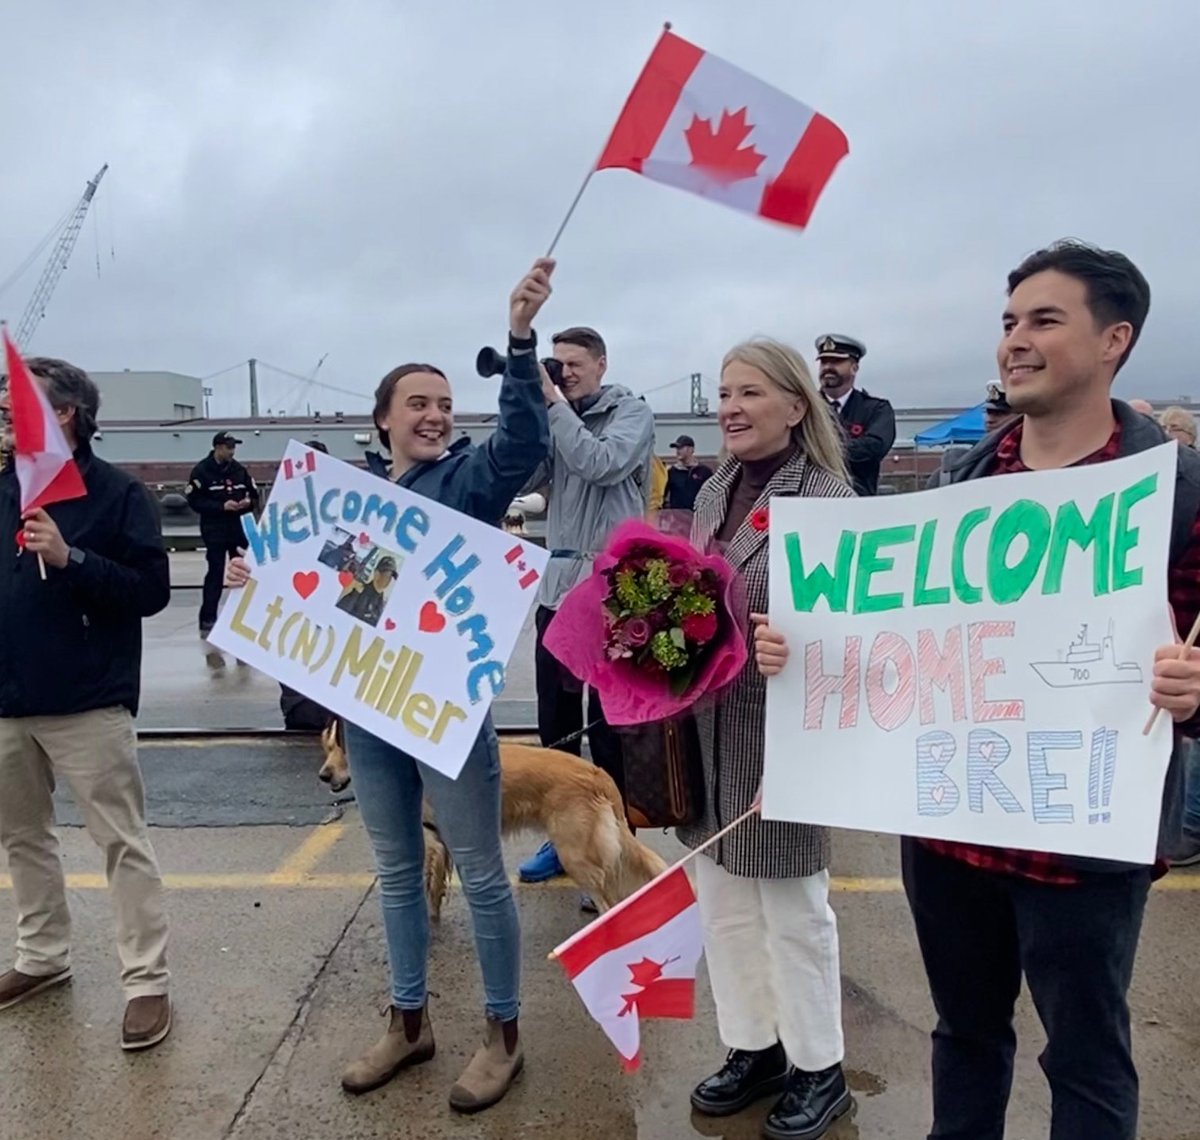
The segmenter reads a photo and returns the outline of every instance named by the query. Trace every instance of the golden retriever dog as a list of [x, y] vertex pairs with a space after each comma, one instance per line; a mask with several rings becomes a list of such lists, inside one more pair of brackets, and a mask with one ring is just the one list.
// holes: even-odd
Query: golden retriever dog
[[[502, 834], [509, 836], [529, 829], [542, 831], [554, 844], [567, 875], [605, 911], [667, 869], [664, 859], [636, 839], [627, 825], [624, 805], [615, 783], [606, 772], [572, 754], [502, 741], [499, 747], [502, 778]], [[432, 916], [438, 919], [452, 871], [451, 855], [438, 830], [428, 800], [423, 805], [426, 893]], [[350, 784], [349, 765], [340, 730], [340, 721], [336, 720], [321, 734], [325, 758], [318, 777], [338, 793]]]

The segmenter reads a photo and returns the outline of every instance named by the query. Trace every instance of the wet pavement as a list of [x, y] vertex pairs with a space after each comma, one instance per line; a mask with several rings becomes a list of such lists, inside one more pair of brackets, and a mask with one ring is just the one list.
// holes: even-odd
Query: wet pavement
[[[349, 791], [338, 802], [315, 778], [320, 753], [311, 738], [240, 735], [196, 738], [163, 733], [143, 742], [148, 808], [168, 889], [176, 1022], [171, 1038], [147, 1054], [125, 1055], [117, 1047], [121, 1008], [101, 862], [84, 831], [65, 826], [63, 844], [76, 939], [73, 983], [0, 1015], [0, 1139], [5, 1140], [254, 1140], [376, 1137], [403, 1140], [670, 1140], [698, 1136], [738, 1139], [757, 1136], [768, 1104], [725, 1121], [704, 1120], [689, 1111], [688, 1090], [724, 1059], [702, 966], [695, 1020], [644, 1025], [643, 1070], [628, 1076], [547, 951], [582, 924], [577, 892], [566, 882], [516, 888], [523, 930], [523, 1022], [527, 1069], [504, 1102], [477, 1117], [456, 1117], [445, 1096], [481, 1034], [481, 991], [465, 901], [455, 889], [432, 933], [430, 980], [437, 1058], [366, 1097], [350, 1098], [339, 1089], [340, 1069], [382, 1030], [387, 980], [386, 957], [368, 847]], [[927, 1129], [930, 1005], [898, 876], [897, 841], [891, 837], [838, 832], [834, 849], [835, 895], [842, 946], [848, 1074], [856, 1095], [856, 1112], [828, 1134], [832, 1138], [919, 1138]], [[1144, 1089], [1141, 1140], [1200, 1140], [1200, 1112], [1192, 1074], [1200, 1053], [1200, 989], [1194, 983], [1196, 930], [1200, 927], [1200, 873], [1178, 870], [1152, 893], [1133, 988], [1135, 1046]], [[231, 664], [214, 678], [195, 637], [195, 597], [182, 590], [173, 607], [154, 621], [148, 639], [146, 716], [159, 727], [277, 727], [274, 684]], [[1047, 1135], [1048, 1096], [1036, 1059], [1043, 1037], [1025, 996], [1018, 1021], [1021, 1040], [1008, 1132], [1009, 1140], [1040, 1140]], [[0, 938], [11, 938], [14, 917], [8, 880], [0, 876]], [[532, 833], [506, 845], [509, 870], [541, 841]], [[644, 837], [670, 859], [682, 850], [671, 835]], [[516, 701], [532, 694], [510, 681]]]

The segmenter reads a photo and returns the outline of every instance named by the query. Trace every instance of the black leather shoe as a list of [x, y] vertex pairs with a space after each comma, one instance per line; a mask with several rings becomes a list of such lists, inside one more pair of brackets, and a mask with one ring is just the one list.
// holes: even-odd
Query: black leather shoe
[[788, 1064], [782, 1045], [777, 1044], [765, 1050], [759, 1051], [730, 1050], [723, 1068], [703, 1081], [691, 1092], [691, 1103], [697, 1112], [710, 1116], [723, 1116], [736, 1113], [758, 1100], [781, 1091], [786, 1085]]
[[793, 1071], [788, 1079], [786, 1091], [765, 1120], [763, 1134], [771, 1140], [814, 1140], [825, 1135], [831, 1126], [852, 1107], [852, 1099], [840, 1065], [836, 1065], [820, 1072]]

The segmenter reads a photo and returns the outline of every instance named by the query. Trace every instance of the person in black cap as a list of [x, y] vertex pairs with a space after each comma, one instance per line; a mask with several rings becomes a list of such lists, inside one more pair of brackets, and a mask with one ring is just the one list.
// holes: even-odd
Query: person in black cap
[[215, 624], [224, 578], [227, 558], [235, 557], [246, 542], [241, 517], [259, 506], [259, 490], [249, 472], [235, 458], [236, 447], [242, 442], [226, 430], [214, 434], [211, 453], [192, 470], [186, 492], [187, 502], [199, 516], [201, 536], [206, 552], [207, 570], [203, 585], [199, 623], [200, 637], [206, 638]]
[[676, 451], [676, 461], [669, 470], [662, 505], [663, 509], [693, 510], [697, 493], [705, 481], [713, 475], [712, 469], [698, 462], [695, 457], [695, 441], [690, 435], [682, 434], [670, 445]]
[[846, 441], [847, 462], [856, 492], [861, 496], [876, 495], [878, 487], [880, 466], [895, 442], [896, 430], [894, 409], [888, 400], [872, 396], [855, 386], [859, 363], [866, 353], [866, 348], [860, 341], [844, 335], [826, 334], [816, 340], [819, 379], [823, 393], [837, 411]]
[[1007, 425], [1018, 417], [1012, 410], [1008, 402], [1005, 390], [999, 383], [992, 381], [987, 386], [987, 392], [984, 421], [985, 431], [989, 434]]
[[349, 585], [336, 604], [338, 608], [373, 627], [377, 625], [385, 606], [390, 588], [397, 574], [396, 560], [388, 554], [378, 559], [369, 582], [363, 583], [356, 580]]

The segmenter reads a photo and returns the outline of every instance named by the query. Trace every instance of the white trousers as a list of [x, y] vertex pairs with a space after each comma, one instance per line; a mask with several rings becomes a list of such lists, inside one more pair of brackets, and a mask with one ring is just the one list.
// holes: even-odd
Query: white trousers
[[790, 1062], [798, 1069], [815, 1072], [842, 1062], [844, 1054], [837, 919], [829, 903], [829, 871], [802, 878], [762, 879], [733, 876], [702, 853], [695, 861], [698, 903], [701, 915], [708, 972], [715, 1001], [720, 1035], [727, 1048], [759, 1051], [781, 1042]]

